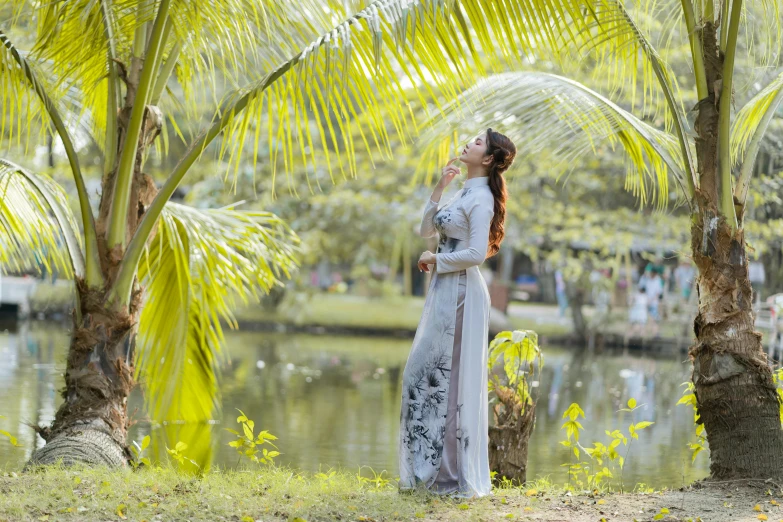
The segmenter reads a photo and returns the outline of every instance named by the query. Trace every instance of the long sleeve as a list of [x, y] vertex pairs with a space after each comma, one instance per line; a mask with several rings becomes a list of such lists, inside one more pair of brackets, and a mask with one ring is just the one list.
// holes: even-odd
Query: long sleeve
[[442, 253], [436, 254], [436, 273], [445, 273], [458, 271], [482, 264], [486, 257], [488, 248], [489, 234], [492, 219], [494, 215], [494, 201], [491, 197], [478, 197], [470, 203], [467, 213], [469, 225], [469, 232], [467, 248], [450, 253]]
[[429, 197], [424, 211], [420, 227], [420, 233], [421, 237], [427, 238], [435, 236], [437, 233], [433, 219], [438, 210], [438, 203], [435, 202]]

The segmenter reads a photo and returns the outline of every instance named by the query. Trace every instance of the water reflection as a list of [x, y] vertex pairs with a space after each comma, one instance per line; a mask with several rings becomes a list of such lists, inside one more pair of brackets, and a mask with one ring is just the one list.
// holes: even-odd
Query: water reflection
[[[179, 440], [189, 444], [185, 454], [203, 467], [234, 467], [237, 462], [237, 452], [227, 444], [235, 437], [224, 428], [237, 428], [238, 408], [255, 421], [256, 431], [266, 429], [279, 437], [280, 462], [311, 472], [337, 465], [355, 470], [363, 464], [396, 476], [401, 374], [410, 346], [410, 340], [240, 332], [227, 335], [233, 362], [224, 372], [222, 382], [224, 412], [217, 424], [151, 426], [145, 419], [140, 392], [135, 392], [128, 403], [135, 422], [130, 437], [138, 441], [151, 434], [150, 458], [166, 459], [166, 448], [173, 448]], [[581, 355], [558, 347], [544, 346], [545, 363], [537, 391], [539, 395], [538, 416], [529, 454], [529, 476], [546, 476], [559, 483], [568, 479], [562, 464], [569, 460], [568, 450], [557, 443], [563, 439], [562, 413], [572, 401], [580, 403], [586, 414], [581, 442], [608, 441], [604, 431], [617, 428], [627, 431], [629, 423], [647, 420], [656, 422], [634, 441], [624, 474], [625, 484], [642, 482], [656, 486], [676, 486], [707, 474], [707, 457], [700, 454], [694, 467], [690, 463], [690, 452], [686, 446], [693, 434], [692, 411], [676, 405], [690, 369], [686, 361], [622, 355]], [[14, 333], [0, 334], [0, 415], [0, 428], [17, 435], [24, 448], [20, 450], [0, 439], [0, 463], [10, 467], [20, 467], [40, 440], [26, 424], [50, 423], [59, 402], [68, 336], [65, 328], [33, 323]], [[617, 411], [631, 396], [644, 406], [632, 414]]]

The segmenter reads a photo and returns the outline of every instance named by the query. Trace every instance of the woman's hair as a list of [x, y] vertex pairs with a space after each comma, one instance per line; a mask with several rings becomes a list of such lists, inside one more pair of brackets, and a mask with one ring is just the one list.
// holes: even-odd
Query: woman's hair
[[504, 227], [506, 210], [505, 206], [508, 194], [503, 174], [513, 163], [516, 153], [516, 148], [513, 142], [507, 137], [489, 128], [486, 133], [487, 155], [493, 155], [493, 161], [489, 168], [489, 186], [494, 198], [494, 215], [491, 223], [487, 258], [493, 256], [499, 251], [499, 247], [505, 235]]

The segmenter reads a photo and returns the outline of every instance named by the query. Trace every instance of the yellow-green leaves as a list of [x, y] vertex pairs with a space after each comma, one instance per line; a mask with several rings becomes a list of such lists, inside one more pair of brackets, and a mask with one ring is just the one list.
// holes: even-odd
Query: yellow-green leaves
[[138, 277], [146, 287], [146, 301], [140, 318], [137, 373], [147, 388], [146, 399], [150, 416], [157, 421], [170, 420], [203, 421], [212, 419], [218, 406], [218, 381], [219, 365], [224, 358], [221, 319], [236, 327], [232, 312], [237, 305], [268, 291], [289, 275], [295, 267], [295, 248], [298, 238], [278, 217], [266, 212], [243, 212], [232, 209], [201, 210], [169, 203], [159, 221], [156, 238], [150, 242], [139, 265]]
[[[693, 408], [694, 414], [694, 421], [696, 440], [695, 442], [690, 442], [686, 445], [692, 450], [692, 462], [694, 462], [698, 454], [706, 448], [706, 437], [704, 434], [704, 424], [699, 422], [698, 401], [695, 392], [695, 385], [691, 382], [682, 383], [685, 388], [682, 396], [677, 403], [679, 405], [689, 405]], [[781, 405], [781, 412], [783, 412], [783, 405]], [[773, 372], [773, 381], [776, 375]], [[778, 391], [780, 394], [780, 387]]]
[[236, 439], [227, 445], [235, 448], [240, 455], [254, 462], [262, 464], [274, 464], [273, 459], [281, 454], [277, 451], [270, 451], [263, 447], [260, 456], [258, 446], [265, 444], [277, 448], [271, 441], [278, 439], [266, 430], [262, 431], [256, 436], [254, 433], [254, 422], [247, 417], [241, 410], [237, 410], [241, 413], [237, 418], [237, 422], [241, 424], [242, 428], [242, 433], [232, 429], [225, 430], [235, 435]]
[[510, 385], [514, 387], [525, 374], [534, 361], [542, 356], [538, 344], [538, 338], [535, 332], [527, 330], [516, 330], [512, 332], [506, 331], [498, 333], [490, 344], [489, 349], [488, 365], [490, 369], [501, 359], [504, 363], [504, 369]]
[[181, 465], [184, 465], [185, 461], [190, 463], [198, 468], [199, 466], [197, 462], [186, 456], [184, 452], [188, 449], [188, 444], [178, 440], [174, 448], [170, 448], [166, 447], [167, 452], [172, 459], [176, 461]]
[[[497, 422], [501, 424], [517, 424], [522, 416], [530, 413], [529, 407], [534, 403], [530, 393], [530, 387], [543, 366], [543, 359], [538, 344], [538, 337], [535, 332], [527, 330], [502, 331], [494, 337], [489, 347], [488, 368], [490, 375], [488, 385], [489, 391], [493, 392], [490, 401]], [[503, 372], [500, 376], [494, 367], [502, 363]]]
[[630, 424], [628, 429], [630, 434], [633, 439], [638, 439], [638, 431], [647, 427], [653, 424], [654, 422], [645, 421], [635, 424]]
[[142, 454], [149, 445], [150, 441], [150, 436], [146, 435], [142, 440], [141, 444], [135, 441], [134, 440], [130, 446], [130, 449], [133, 454], [134, 459], [129, 460], [133, 468], [137, 468], [142, 465], [148, 466], [148, 468], [151, 464], [150, 460], [146, 457], [142, 457]]
[[748, 102], [737, 114], [731, 129], [731, 155], [733, 164], [739, 162], [742, 156], [742, 162], [739, 179], [735, 185], [734, 196], [744, 204], [758, 152], [770, 122], [780, 104], [783, 100], [783, 74], [781, 74]]
[[676, 136], [651, 126], [595, 91], [577, 82], [561, 76], [536, 72], [513, 72], [490, 76], [461, 94], [424, 124], [428, 129], [421, 140], [425, 146], [419, 171], [429, 173], [435, 171], [434, 164], [442, 164], [457, 145], [452, 140], [477, 128], [491, 127], [505, 133], [516, 142], [519, 155], [532, 156], [547, 151], [555, 158], [560, 158], [559, 172], [569, 172], [575, 158], [595, 153], [598, 147], [605, 145], [623, 152], [627, 158], [626, 188], [635, 194], [643, 204], [667, 204], [670, 173], [682, 186], [686, 184], [682, 157]]
[[[607, 480], [615, 477], [613, 470], [620, 469], [619, 480], [620, 490], [623, 490], [623, 473], [625, 461], [630, 451], [630, 444], [633, 439], [638, 439], [638, 431], [651, 426], [654, 422], [644, 421], [630, 424], [628, 436], [618, 429], [604, 431], [611, 439], [608, 445], [596, 441], [589, 447], [579, 442], [579, 432], [584, 428], [577, 420], [580, 416], [584, 419], [584, 413], [578, 404], [574, 403], [563, 413], [563, 418], [569, 418], [560, 429], [566, 429], [567, 441], [560, 441], [560, 444], [572, 449], [577, 461], [561, 465], [568, 468], [569, 484], [572, 479], [578, 486], [592, 489], [597, 487]], [[632, 412], [641, 407], [638, 403], [632, 398], [627, 401], [627, 407], [618, 411]], [[579, 448], [590, 458], [589, 462], [581, 461]], [[617, 450], [621, 443], [626, 447], [625, 453], [622, 457]]]
[[[584, 413], [580, 406], [576, 403], [572, 403], [563, 414], [563, 418], [569, 418], [561, 427], [561, 429], [566, 429], [567, 438], [570, 441], [578, 442], [579, 438], [579, 431], [584, 429], [582, 425], [577, 420], [578, 416], [584, 418]], [[574, 454], [578, 457], [578, 449], [574, 446]]]
[[39, 263], [51, 272], [53, 268], [68, 277], [75, 272], [79, 277], [84, 275], [84, 261], [79, 238], [76, 234], [78, 227], [69, 209], [64, 191], [48, 177], [36, 174], [8, 161], [0, 159], [0, 235], [0, 270], [22, 271], [27, 270], [39, 270]]

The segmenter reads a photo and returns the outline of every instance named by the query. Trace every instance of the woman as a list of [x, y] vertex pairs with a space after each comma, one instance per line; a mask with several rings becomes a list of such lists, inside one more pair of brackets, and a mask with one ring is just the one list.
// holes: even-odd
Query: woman
[[[437, 253], [424, 252], [419, 259], [419, 269], [433, 273], [423, 312], [404, 372], [399, 453], [401, 491], [422, 487], [437, 493], [447, 493], [462, 497], [484, 496], [490, 493], [491, 485], [488, 461], [487, 347], [490, 303], [488, 290], [479, 268], [484, 259], [497, 253], [504, 234], [506, 190], [503, 174], [515, 159], [516, 147], [507, 137], [489, 129], [465, 147], [459, 157], [452, 159], [442, 171], [442, 176], [425, 208], [421, 228], [422, 237], [439, 236]], [[453, 163], [458, 159], [468, 168], [465, 184], [445, 206], [437, 207], [445, 187], [461, 172]]]

